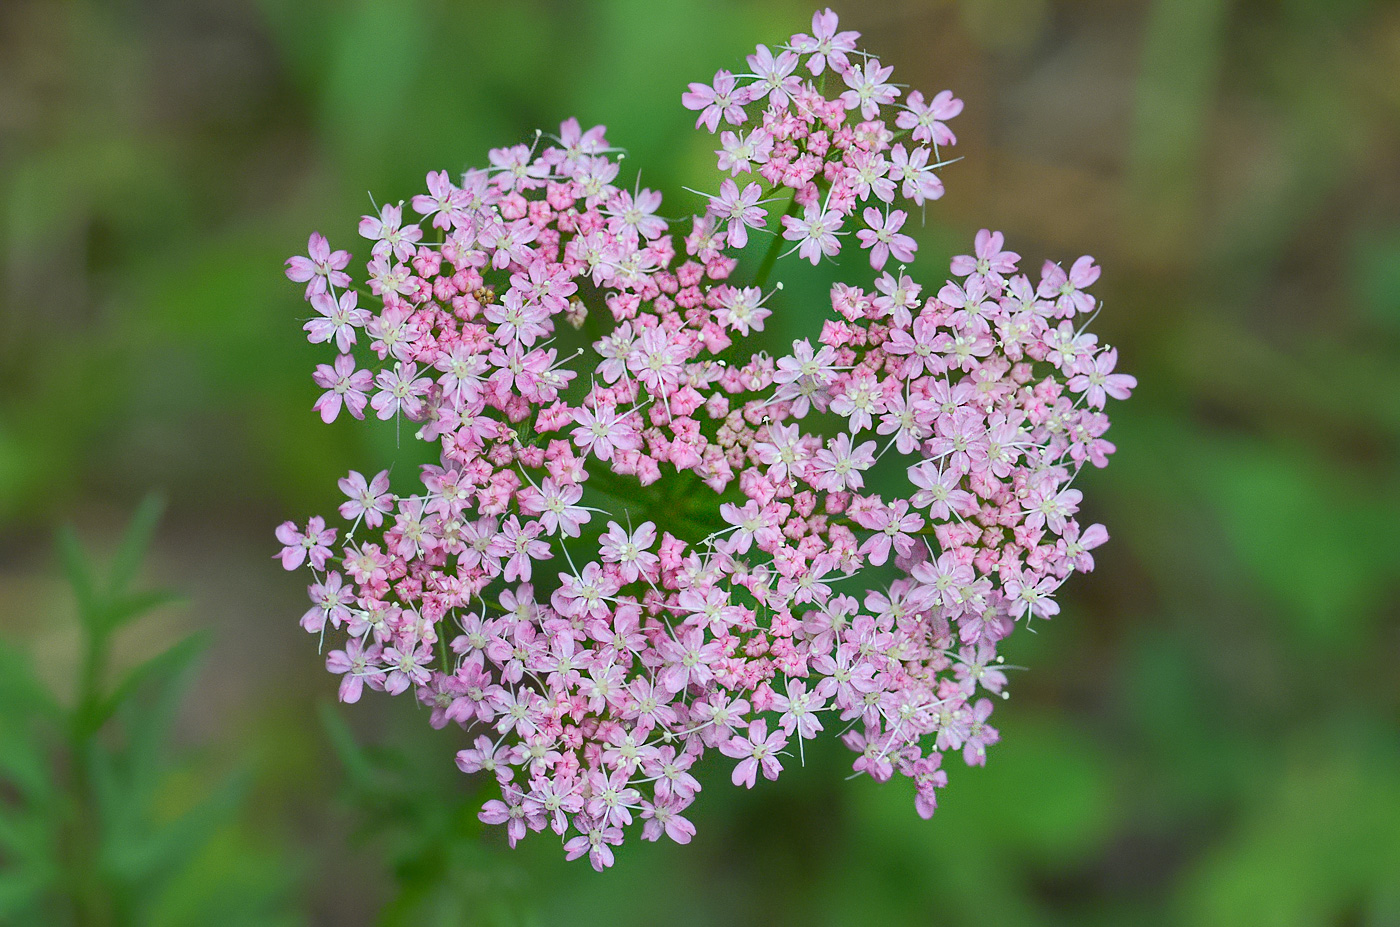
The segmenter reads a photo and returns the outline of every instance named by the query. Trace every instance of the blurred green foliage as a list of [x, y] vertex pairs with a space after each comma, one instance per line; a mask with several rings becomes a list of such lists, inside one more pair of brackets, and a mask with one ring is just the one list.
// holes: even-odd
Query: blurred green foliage
[[[677, 103], [683, 87], [806, 25], [811, 9], [795, 0], [523, 0], [8, 0], [0, 5], [0, 526], [0, 921], [52, 923], [72, 906], [70, 781], [52, 771], [72, 755], [72, 679], [82, 679], [83, 644], [107, 623], [73, 624], [40, 539], [69, 519], [98, 539], [154, 484], [173, 502], [151, 566], [191, 596], [178, 625], [146, 621], [110, 632], [112, 673], [129, 672], [199, 627], [210, 630], [211, 659], [197, 672], [189, 643], [160, 658], [94, 738], [93, 803], [127, 795], [98, 816], [99, 879], [149, 924], [276, 923], [290, 910], [322, 924], [600, 923], [1387, 925], [1400, 922], [1400, 611], [1400, 5], [1384, 0], [1077, 0], [910, 0], [837, 9], [911, 88], [956, 90], [967, 102], [946, 198], [928, 209], [915, 275], [930, 285], [980, 226], [1000, 228], [1031, 265], [1093, 252], [1105, 269], [1097, 329], [1143, 386], [1115, 415], [1113, 466], [1081, 477], [1090, 511], [1114, 536], [1053, 623], [1013, 639], [1014, 696], [996, 715], [1004, 736], [983, 771], [956, 768], [933, 823], [920, 822], [899, 786], [843, 781], [850, 762], [840, 746], [808, 751], [806, 768], [742, 794], [712, 768], [689, 847], [628, 844], [601, 877], [537, 836], [512, 852], [473, 819], [478, 786], [451, 765], [459, 741], [403, 701], [314, 710], [334, 687], [296, 623], [303, 592], [270, 561], [272, 525], [336, 505], [335, 475], [408, 461], [390, 426], [320, 425], [308, 376], [320, 353], [298, 340], [304, 307], [280, 267], [315, 228], [349, 248], [368, 197], [409, 198], [429, 169], [457, 170], [570, 115], [601, 123], [678, 217], [696, 208], [715, 144]], [[813, 329], [831, 271], [800, 269], [774, 304], [772, 344]], [[115, 599], [94, 578], [90, 593], [114, 623], [142, 600]], [[172, 724], [175, 742], [208, 746], [150, 754]]]
[[261, 848], [245, 833], [238, 813], [248, 794], [241, 776], [210, 784], [192, 757], [171, 751], [170, 724], [189, 695], [193, 666], [208, 642], [206, 631], [187, 637], [115, 679], [110, 678], [111, 639], [126, 625], [173, 600], [167, 592], [131, 590], [162, 508], [154, 496], [140, 507], [105, 576], [99, 576], [71, 530], [59, 535], [64, 571], [76, 600], [83, 654], [75, 698], [66, 706], [33, 677], [24, 655], [0, 639], [0, 858], [0, 922], [19, 925], [229, 925], [294, 924], [285, 911], [291, 883], [286, 861]]

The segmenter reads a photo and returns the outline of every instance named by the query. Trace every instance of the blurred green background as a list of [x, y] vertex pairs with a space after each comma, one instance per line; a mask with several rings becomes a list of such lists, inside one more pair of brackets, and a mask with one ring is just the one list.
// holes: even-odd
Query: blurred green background
[[[685, 85], [808, 26], [810, 6], [788, 0], [542, 0], [496, 3], [437, 0], [3, 0], [0, 4], [0, 596], [1, 688], [25, 663], [61, 703], [74, 697], [81, 635], [52, 539], [66, 521], [99, 551], [110, 551], [139, 499], [158, 488], [170, 502], [144, 576], [187, 597], [115, 635], [116, 667], [133, 666], [199, 628], [213, 643], [177, 710], [170, 758], [151, 773], [149, 814], [171, 819], [236, 778], [224, 812], [141, 909], [148, 924], [983, 924], [1400, 925], [1400, 220], [1400, 5], [1369, 0], [993, 0], [868, 2], [837, 11], [910, 88], [952, 89], [967, 102], [945, 198], [928, 209], [916, 277], [934, 286], [981, 226], [1002, 229], [1030, 267], [1091, 252], [1104, 267], [1096, 329], [1142, 386], [1114, 411], [1117, 457], [1081, 479], [1089, 515], [1112, 532], [1094, 573], [1068, 584], [1058, 618], [1009, 641], [1014, 696], [996, 715], [1004, 738], [981, 771], [954, 762], [938, 815], [923, 823], [902, 785], [845, 780], [844, 749], [809, 750], [807, 767], [743, 793], [715, 766], [695, 810], [699, 836], [690, 847], [629, 842], [607, 875], [564, 861], [552, 836], [534, 837], [513, 853], [474, 823], [475, 786], [451, 765], [463, 735], [434, 731], [405, 699], [326, 707], [336, 685], [297, 626], [305, 590], [271, 560], [275, 523], [334, 509], [338, 474], [387, 466], [396, 456], [392, 428], [318, 421], [309, 373], [323, 353], [300, 338], [304, 307], [281, 267], [315, 229], [350, 249], [369, 199], [409, 199], [430, 169], [458, 170], [571, 115], [603, 124], [677, 218], [695, 210], [717, 147], [678, 103]], [[813, 325], [824, 273], [791, 263], [780, 335]], [[22, 904], [2, 880], [19, 855], [0, 827], [0, 923], [67, 923]], [[0, 807], [23, 803], [1, 741]]]

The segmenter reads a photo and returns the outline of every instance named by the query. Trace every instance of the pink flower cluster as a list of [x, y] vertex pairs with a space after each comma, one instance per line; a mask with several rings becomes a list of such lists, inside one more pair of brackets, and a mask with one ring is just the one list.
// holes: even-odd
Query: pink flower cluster
[[[737, 76], [726, 70], [718, 71], [712, 84], [693, 83], [681, 99], [687, 108], [701, 112], [695, 125], [716, 133], [721, 123], [752, 129], [722, 132], [718, 166], [732, 175], [710, 199], [708, 218], [723, 225], [727, 245], [738, 249], [746, 244], [749, 230], [766, 228], [767, 211], [759, 205], [782, 188], [794, 191], [787, 214], [782, 217], [783, 236], [801, 256], [814, 264], [840, 253], [843, 229], [859, 208], [863, 227], [855, 233], [861, 247], [869, 250], [872, 267], [881, 271], [891, 255], [901, 262], [912, 262], [918, 244], [902, 230], [909, 214], [892, 206], [898, 197], [920, 206], [943, 195], [938, 148], [957, 142], [945, 122], [962, 112], [963, 103], [946, 90], [927, 102], [920, 91], [911, 92], [903, 105], [896, 104], [901, 91], [889, 81], [893, 69], [856, 50], [857, 32], [839, 31], [836, 15], [828, 10], [813, 16], [812, 35], [796, 34], [777, 54], [762, 44], [746, 60], [753, 73]], [[839, 79], [844, 89], [831, 97], [822, 93], [829, 79]], [[755, 174], [765, 183], [749, 180], [741, 190], [734, 178]], [[819, 82], [804, 81], [798, 68], [803, 67]]]
[[[1106, 465], [1106, 398], [1124, 399], [1136, 383], [1084, 327], [1098, 268], [1085, 256], [1067, 272], [1048, 261], [1033, 283], [998, 233], [983, 232], [935, 293], [901, 272], [881, 274], [872, 291], [837, 283], [821, 333], [775, 358], [737, 345], [770, 316], [761, 287], [730, 284], [748, 230], [766, 227], [761, 202], [780, 187], [791, 188], [803, 218], [785, 217], [785, 236], [815, 262], [869, 196], [888, 206], [899, 183], [916, 203], [942, 194], [925, 146], [953, 143], [943, 122], [961, 107], [948, 93], [898, 106], [887, 68], [860, 56], [829, 10], [776, 54], [759, 46], [746, 85], [724, 72], [684, 97], [711, 130], [763, 113], [747, 135], [724, 134], [719, 166], [736, 176], [756, 169], [769, 188], [726, 181], [677, 251], [656, 192], [617, 186], [619, 167], [601, 129], [565, 122], [555, 140], [491, 151], [489, 169], [430, 174], [407, 223], [400, 203], [362, 220], [360, 234], [372, 242], [365, 290], [351, 283], [348, 254], [313, 234], [307, 254], [287, 263], [317, 314], [305, 327], [311, 342], [335, 344], [336, 358], [316, 369], [319, 414], [406, 420], [440, 452], [411, 493], [394, 493], [387, 473], [342, 478], [344, 538], [318, 518], [277, 528], [283, 566], [313, 570], [305, 630], [338, 635], [326, 661], [348, 703], [368, 689], [417, 696], [434, 726], [468, 728], [472, 744], [456, 756], [463, 772], [491, 774], [501, 786], [480, 817], [505, 826], [510, 843], [546, 829], [561, 837], [566, 854], [605, 868], [629, 828], [686, 844], [695, 832], [685, 813], [701, 788], [691, 769], [710, 750], [731, 758], [736, 786], [777, 777], [806, 741], [828, 730], [854, 750], [856, 773], [912, 779], [917, 813], [932, 815], [949, 750], [978, 766], [999, 735], [988, 719], [1007, 682], [997, 647], [1019, 621], [1055, 615], [1054, 591], [1074, 572], [1089, 570], [1106, 530], [1076, 521], [1082, 493], [1070, 487], [1083, 464]], [[899, 211], [864, 210], [873, 265], [912, 258]], [[797, 70], [845, 84], [832, 98]]]

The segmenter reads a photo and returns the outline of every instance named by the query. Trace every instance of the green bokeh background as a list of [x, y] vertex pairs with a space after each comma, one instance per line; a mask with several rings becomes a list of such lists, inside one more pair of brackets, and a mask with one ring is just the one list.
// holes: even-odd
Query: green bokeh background
[[[285, 518], [332, 510], [350, 467], [373, 473], [397, 455], [392, 426], [321, 425], [308, 373], [323, 353], [300, 339], [298, 290], [281, 275], [314, 228], [351, 249], [368, 199], [408, 199], [428, 171], [483, 162], [486, 151], [576, 116], [604, 124], [673, 217], [698, 209], [692, 187], [713, 177], [713, 139], [694, 130], [678, 96], [688, 83], [807, 26], [810, 7], [789, 0], [4, 0], [0, 2], [0, 635], [62, 696], [75, 676], [77, 629], [53, 556], [53, 530], [63, 522], [110, 547], [135, 504], [153, 487], [170, 501], [147, 572], [189, 599], [124, 633], [119, 660], [131, 665], [198, 627], [212, 630], [213, 646], [177, 724], [181, 759], [160, 782], [170, 814], [234, 769], [247, 778], [239, 811], [160, 901], [160, 924], [222, 893], [271, 892], [279, 918], [262, 923], [1400, 925], [1400, 5], [1372, 0], [1050, 0], [881, 1], [837, 8], [900, 81], [933, 93], [947, 86], [968, 103], [955, 123], [962, 160], [944, 170], [947, 197], [927, 210], [916, 273], [927, 285], [982, 227], [1000, 228], [1032, 267], [1092, 252], [1104, 267], [1096, 329], [1142, 384], [1109, 435], [1120, 448], [1108, 469], [1081, 478], [1089, 516], [1110, 526], [1096, 572], [1066, 587], [1063, 613], [1010, 641], [1014, 698], [997, 710], [1004, 738], [982, 771], [954, 762], [942, 806], [931, 823], [899, 783], [847, 782], [842, 748], [809, 750], [807, 766], [747, 793], [713, 767], [694, 817], [700, 834], [689, 848], [629, 841], [610, 873], [564, 863], [552, 837], [535, 837], [513, 853], [496, 834], [479, 832], [473, 786], [450, 763], [462, 736], [428, 730], [423, 714], [404, 699], [328, 709], [359, 741], [393, 751], [371, 784], [348, 773], [321, 705], [335, 692], [298, 628], [301, 580], [276, 567], [271, 528]], [[825, 272], [780, 263], [779, 336], [816, 327]]]

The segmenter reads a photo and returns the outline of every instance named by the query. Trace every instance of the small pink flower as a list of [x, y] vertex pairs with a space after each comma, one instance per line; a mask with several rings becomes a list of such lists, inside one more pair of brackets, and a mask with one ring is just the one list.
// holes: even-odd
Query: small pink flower
[[649, 550], [657, 538], [654, 522], [645, 521], [629, 534], [615, 522], [608, 522], [606, 534], [600, 539], [599, 556], [605, 563], [617, 563], [623, 580], [629, 582], [635, 581], [642, 575], [650, 575], [659, 563], [659, 558]]
[[586, 853], [593, 868], [600, 872], [614, 864], [614, 855], [610, 846], [621, 845], [623, 838], [623, 832], [620, 827], [606, 825], [589, 819], [581, 818], [575, 823], [581, 833], [564, 844], [566, 859], [571, 860], [578, 858]]
[[768, 734], [766, 722], [760, 718], [750, 724], [746, 736], [735, 736], [719, 748], [723, 754], [740, 760], [733, 771], [731, 778], [734, 785], [749, 788], [754, 786], [757, 772], [761, 769], [766, 779], [777, 780], [782, 766], [776, 755], [787, 745], [787, 739], [781, 729]]
[[817, 480], [823, 489], [838, 492], [848, 489], [859, 489], [863, 487], [863, 471], [874, 465], [876, 442], [870, 441], [853, 447], [850, 437], [843, 433], [830, 441], [827, 447], [818, 452], [814, 464], [814, 469], [819, 476]]
[[957, 116], [963, 110], [963, 102], [947, 90], [942, 91], [926, 104], [923, 94], [915, 89], [906, 98], [906, 110], [896, 118], [896, 124], [899, 128], [912, 131], [911, 136], [914, 141], [930, 143], [937, 145], [952, 145], [956, 143], [956, 138], [946, 125], [946, 121]]
[[333, 365], [319, 364], [313, 377], [316, 384], [326, 390], [312, 408], [321, 415], [323, 421], [328, 424], [337, 419], [342, 403], [354, 418], [363, 419], [367, 398], [366, 394], [373, 386], [373, 374], [368, 370], [356, 370], [354, 358], [346, 353], [336, 358]]
[[338, 696], [342, 703], [353, 704], [360, 699], [366, 680], [373, 685], [382, 685], [383, 675], [377, 672], [375, 665], [381, 650], [376, 644], [367, 648], [363, 640], [351, 637], [343, 650], [332, 650], [327, 654], [326, 667], [329, 672], [342, 675]]
[[841, 74], [850, 68], [847, 55], [856, 51], [856, 42], [860, 33], [852, 31], [838, 31], [838, 18], [831, 8], [813, 14], [812, 25], [812, 35], [797, 34], [792, 37], [791, 44], [794, 50], [810, 56], [806, 65], [812, 76], [820, 75], [828, 65]]
[[375, 242], [371, 254], [380, 257], [387, 257], [391, 252], [399, 261], [405, 261], [412, 257], [422, 236], [421, 229], [415, 224], [402, 226], [402, 203], [396, 205], [384, 204], [378, 217], [363, 216], [359, 228], [360, 235]]
[[570, 483], [559, 484], [552, 478], [546, 478], [539, 489], [533, 489], [527, 494], [522, 493], [520, 504], [523, 512], [537, 517], [546, 534], [560, 533], [566, 537], [578, 537], [583, 524], [591, 519], [590, 511], [576, 504], [582, 499], [583, 491], [579, 485]]
[[331, 554], [330, 545], [335, 542], [336, 529], [326, 527], [323, 518], [316, 516], [311, 518], [306, 529], [302, 531], [291, 521], [284, 522], [276, 530], [277, 540], [285, 546], [277, 556], [286, 570], [294, 570], [308, 560], [314, 570], [322, 570]]
[[529, 804], [525, 802], [523, 792], [514, 788], [502, 789], [502, 800], [489, 800], [483, 806], [478, 816], [483, 823], [494, 824], [505, 824], [509, 846], [513, 847], [531, 830], [541, 830], [544, 826], [543, 816], [531, 810]]
[[661, 193], [643, 188], [634, 196], [623, 189], [618, 191], [613, 202], [607, 209], [609, 216], [609, 230], [614, 234], [636, 236], [646, 240], [652, 240], [664, 233], [666, 226], [665, 220], [654, 214], [662, 202]]
[[350, 253], [341, 249], [331, 253], [327, 240], [318, 233], [312, 233], [308, 243], [308, 257], [296, 256], [287, 259], [286, 275], [291, 281], [308, 283], [305, 294], [308, 300], [315, 295], [326, 293], [329, 287], [348, 287], [352, 278], [344, 271], [350, 260]]
[[370, 403], [383, 421], [392, 418], [401, 411], [411, 419], [420, 416], [422, 406], [421, 397], [427, 393], [433, 381], [427, 377], [418, 377], [418, 370], [415, 364], [398, 363], [393, 370], [381, 370], [375, 381], [379, 389]]
[[354, 600], [353, 589], [343, 585], [342, 578], [339, 573], [332, 571], [327, 576], [324, 581], [313, 584], [307, 589], [313, 605], [303, 616], [300, 623], [303, 629], [311, 633], [321, 633], [328, 621], [333, 627], [338, 628], [351, 617], [348, 607]]
[[433, 227], [443, 229], [450, 228], [464, 218], [466, 194], [450, 182], [447, 171], [429, 172], [426, 178], [428, 194], [415, 196], [411, 202], [412, 208], [425, 218], [433, 217]]
[[1083, 291], [1099, 278], [1101, 271], [1090, 256], [1085, 255], [1076, 260], [1067, 274], [1060, 265], [1047, 261], [1042, 269], [1041, 281], [1037, 289], [1037, 295], [1044, 299], [1055, 300], [1056, 315], [1066, 318], [1093, 311], [1095, 300]]
[[716, 218], [727, 222], [727, 241], [730, 248], [744, 248], [748, 240], [747, 230], [751, 228], [762, 229], [765, 225], [768, 211], [757, 205], [762, 195], [760, 184], [750, 183], [741, 192], [732, 179], [725, 179], [721, 184], [719, 196], [711, 198], [710, 211]]
[[784, 227], [783, 239], [799, 242], [796, 248], [800, 256], [808, 260], [814, 265], [818, 264], [823, 256], [833, 256], [839, 252], [840, 246], [837, 236], [842, 225], [842, 218], [838, 215], [826, 212], [814, 203], [805, 207], [802, 217], [784, 216], [782, 220]]
[[641, 816], [645, 822], [642, 832], [642, 839], [656, 841], [663, 834], [678, 844], [688, 844], [695, 834], [695, 826], [679, 813], [689, 803], [676, 796], [659, 798], [655, 803], [643, 802]]
[[633, 428], [610, 405], [596, 408], [583, 407], [574, 413], [573, 420], [577, 425], [572, 432], [573, 442], [582, 452], [591, 454], [603, 461], [611, 461], [617, 449], [634, 450], [640, 444]]
[[963, 754], [965, 762], [970, 766], [984, 766], [986, 762], [986, 748], [999, 741], [1000, 737], [998, 730], [985, 723], [993, 711], [993, 702], [983, 697], [972, 707], [969, 730], [963, 744]]
[[893, 103], [899, 95], [899, 89], [885, 82], [893, 72], [893, 67], [882, 66], [877, 59], [871, 58], [861, 64], [852, 66], [841, 74], [849, 89], [841, 95], [841, 101], [848, 110], [860, 109], [862, 117], [872, 121], [879, 112], [881, 106]]
[[1070, 379], [1066, 385], [1072, 392], [1085, 393], [1085, 400], [1091, 408], [1102, 409], [1108, 396], [1121, 401], [1127, 399], [1137, 384], [1136, 378], [1130, 375], [1113, 373], [1117, 360], [1117, 350], [1111, 348], [1095, 356], [1082, 373]]
[[894, 210], [886, 216], [873, 207], [867, 207], [862, 214], [868, 229], [858, 230], [857, 236], [863, 247], [871, 249], [871, 264], [874, 269], [881, 270], [891, 255], [904, 264], [912, 262], [918, 245], [913, 238], [899, 232], [908, 215], [901, 210]]
[[1002, 233], [982, 229], [977, 233], [975, 241], [975, 256], [960, 255], [953, 258], [951, 264], [951, 273], [960, 276], [969, 276], [966, 284], [969, 288], [978, 283], [990, 283], [999, 287], [1005, 283], [1004, 274], [1013, 273], [1020, 256], [1013, 252], [1003, 251], [1004, 238]]
[[369, 483], [359, 471], [351, 470], [348, 477], [338, 480], [338, 486], [350, 499], [339, 507], [340, 515], [348, 520], [356, 521], [362, 518], [367, 527], [376, 528], [383, 524], [384, 515], [392, 513], [394, 498], [388, 491], [390, 484], [388, 470], [380, 471]]
[[749, 55], [746, 60], [752, 70], [755, 81], [748, 89], [748, 102], [761, 102], [766, 98], [771, 105], [786, 107], [792, 94], [796, 93], [801, 85], [801, 79], [792, 74], [800, 60], [798, 55], [790, 51], [782, 51], [776, 57], [767, 46], [759, 44], [754, 55]]
[[682, 103], [688, 109], [701, 111], [695, 125], [697, 129], [703, 125], [712, 133], [716, 131], [721, 117], [731, 125], [740, 125], [748, 119], [743, 107], [749, 101], [746, 90], [737, 87], [734, 75], [725, 69], [716, 73], [712, 86], [694, 82], [689, 84], [689, 91], [682, 96]]

